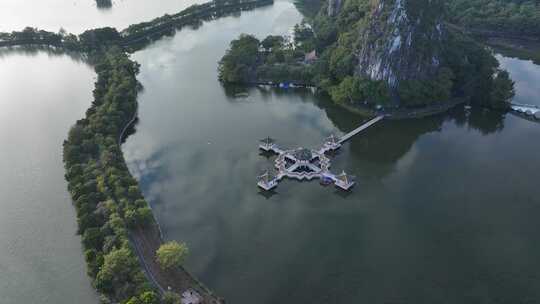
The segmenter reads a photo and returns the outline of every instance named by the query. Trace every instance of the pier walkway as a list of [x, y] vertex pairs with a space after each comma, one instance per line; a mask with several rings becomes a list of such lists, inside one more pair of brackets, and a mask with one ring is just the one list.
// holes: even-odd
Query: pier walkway
[[330, 159], [326, 156], [325, 152], [338, 150], [344, 142], [380, 121], [385, 117], [382, 115], [374, 118], [348, 133], [340, 137], [332, 135], [326, 139], [321, 148], [314, 150], [300, 148], [289, 150], [285, 150], [279, 147], [271, 137], [261, 140], [259, 147], [260, 150], [278, 155], [275, 161], [276, 174], [274, 175], [267, 171], [258, 177], [258, 186], [267, 191], [274, 189], [278, 184], [285, 177], [301, 181], [306, 180], [320, 179], [323, 184], [333, 184], [337, 187], [343, 190], [350, 190], [355, 184], [355, 177], [347, 174], [343, 171], [340, 175], [330, 172]]
[[384, 115], [380, 115], [360, 126], [354, 130], [346, 134], [340, 138], [339, 143], [340, 144], [341, 144], [348, 140], [362, 131], [368, 128], [378, 122], [384, 118]]

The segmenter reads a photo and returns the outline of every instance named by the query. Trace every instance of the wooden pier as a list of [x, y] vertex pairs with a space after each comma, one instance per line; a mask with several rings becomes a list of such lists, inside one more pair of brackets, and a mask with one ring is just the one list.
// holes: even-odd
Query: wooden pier
[[341, 144], [348, 140], [362, 131], [366, 129], [383, 119], [384, 117], [383, 115], [375, 117], [371, 120], [360, 126], [356, 129], [348, 133], [340, 138], [339, 143]]
[[332, 135], [326, 139], [322, 146], [317, 150], [313, 150], [304, 148], [300, 148], [289, 150], [285, 150], [279, 147], [272, 138], [269, 137], [262, 140], [258, 148], [263, 151], [277, 154], [278, 156], [275, 161], [275, 168], [278, 172], [274, 175], [267, 171], [258, 177], [257, 185], [265, 191], [269, 191], [275, 188], [284, 177], [301, 181], [308, 180], [319, 179], [330, 182], [340, 189], [347, 191], [351, 189], [355, 184], [355, 177], [349, 175], [343, 171], [341, 174], [335, 174], [330, 171], [331, 164], [330, 159], [326, 156], [326, 152], [338, 150], [342, 144], [354, 136], [382, 120], [385, 117], [381, 115], [374, 118], [348, 133], [340, 137]]

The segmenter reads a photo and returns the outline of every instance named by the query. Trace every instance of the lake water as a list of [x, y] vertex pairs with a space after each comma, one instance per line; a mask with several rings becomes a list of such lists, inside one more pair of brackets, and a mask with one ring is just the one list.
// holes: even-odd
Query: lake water
[[[140, 123], [123, 148], [131, 170], [138, 177], [167, 238], [187, 242], [191, 250], [187, 268], [230, 303], [520, 303], [540, 302], [540, 220], [540, 189], [537, 185], [540, 177], [540, 125], [509, 114], [503, 115], [489, 111], [457, 109], [448, 114], [414, 121], [383, 122], [349, 141], [333, 159], [333, 171], [346, 170], [358, 177], [358, 185], [348, 194], [316, 183], [281, 182], [274, 195], [261, 195], [255, 184], [255, 177], [274, 163], [257, 152], [258, 139], [272, 135], [283, 147], [317, 147], [329, 133], [341, 134], [352, 130], [364, 119], [331, 105], [327, 100], [304, 91], [291, 92], [251, 89], [249, 97], [236, 99], [217, 82], [216, 66], [231, 40], [244, 32], [263, 37], [269, 33], [284, 34], [302, 17], [290, 2], [276, 2], [274, 6], [204, 24], [199, 30], [185, 30], [132, 56], [142, 65], [139, 78], [145, 88], [140, 97]], [[1, 303], [98, 303], [85, 271], [75, 217], [63, 177], [60, 146], [70, 126], [83, 115], [90, 104], [95, 76], [91, 68], [73, 57], [43, 53], [0, 52], [0, 139], [4, 144], [0, 161], [0, 287]], [[190, 1], [116, 1], [111, 10], [97, 10], [94, 1], [7, 1], [0, 3], [1, 31], [7, 31], [33, 25], [53, 31], [61, 26], [74, 32], [105, 25], [122, 27], [188, 6]], [[540, 104], [540, 67], [525, 60], [497, 57], [516, 81], [516, 102]]]
[[0, 17], [2, 21], [0, 25], [0, 31], [22, 30], [26, 25], [55, 32], [62, 28], [70, 32], [78, 34], [88, 29], [109, 26], [123, 29], [131, 24], [150, 20], [168, 13], [175, 13], [193, 4], [207, 2], [203, 0], [161, 0], [157, 1], [135, 0], [112, 0], [113, 6], [108, 9], [101, 9], [97, 7], [95, 0], [1, 0], [0, 5]]
[[[167, 238], [187, 242], [192, 251], [187, 266], [196, 276], [232, 303], [508, 303], [540, 301], [540, 220], [540, 189], [537, 184], [540, 177], [540, 124], [527, 121], [510, 114], [504, 115], [480, 109], [465, 110], [461, 107], [446, 115], [411, 121], [385, 121], [352, 139], [333, 159], [333, 171], [346, 170], [358, 177], [358, 185], [348, 194], [316, 183], [282, 182], [272, 196], [262, 195], [256, 187], [256, 177], [262, 170], [273, 166], [273, 158], [267, 159], [257, 151], [258, 139], [271, 135], [284, 147], [317, 147], [329, 133], [342, 134], [355, 128], [364, 118], [350, 114], [307, 92], [291, 92], [251, 89], [247, 98], [234, 98], [217, 82], [216, 65], [231, 40], [241, 33], [252, 33], [261, 38], [270, 33], [284, 33], [301, 18], [291, 3], [277, 1], [273, 7], [205, 24], [196, 31], [186, 30], [133, 55], [142, 64], [140, 79], [145, 89], [140, 98], [140, 121], [136, 132], [123, 147], [131, 170], [139, 179]], [[517, 84], [516, 102], [540, 104], [537, 84], [540, 80], [540, 68], [527, 61], [498, 56], [503, 66], [509, 69]]]
[[83, 116], [91, 101], [94, 77], [93, 69], [85, 64], [65, 55], [54, 55], [41, 52], [6, 53], [5, 49], [0, 51], [0, 137], [2, 144], [0, 155], [0, 282], [0, 304], [32, 303], [69, 304], [76, 302], [83, 304], [97, 303], [98, 299], [90, 284], [81, 250], [80, 237], [76, 235], [76, 217], [67, 188], [62, 160], [62, 143], [74, 122]]

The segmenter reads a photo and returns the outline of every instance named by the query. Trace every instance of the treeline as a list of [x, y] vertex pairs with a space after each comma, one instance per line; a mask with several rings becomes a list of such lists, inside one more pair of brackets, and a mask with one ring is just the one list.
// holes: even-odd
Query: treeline
[[192, 16], [211, 11], [215, 11], [215, 9], [242, 4], [246, 4], [263, 2], [267, 2], [269, 1], [253, 0], [216, 0], [200, 4], [194, 4], [178, 13], [172, 15], [166, 14], [163, 16], [159, 17], [147, 22], [143, 22], [131, 25], [129, 27], [122, 31], [123, 36], [138, 35], [154, 28], [164, 25], [168, 25], [188, 16]]
[[204, 21], [226, 16], [230, 14], [244, 10], [250, 10], [257, 7], [273, 4], [273, 0], [216, 0], [202, 4], [195, 4], [176, 14], [170, 15], [166, 14], [151, 21], [131, 25], [120, 33], [122, 37], [122, 44], [129, 47], [134, 50], [141, 48], [153, 40], [158, 39], [164, 36], [173, 34], [175, 30], [188, 25], [197, 25]]
[[93, 280], [94, 287], [103, 295], [102, 302], [106, 303], [121, 302], [146, 294], [159, 299], [143, 273], [129, 241], [129, 229], [139, 226], [155, 225], [152, 212], [139, 189], [138, 182], [132, 177], [127, 168], [119, 144], [119, 134], [136, 113], [137, 103], [136, 99], [139, 86], [136, 76], [139, 70], [138, 64], [130, 60], [122, 50], [113, 47], [105, 51], [94, 54], [95, 70], [98, 76], [93, 94], [94, 100], [84, 119], [79, 120], [71, 129], [63, 148], [63, 154], [69, 191], [72, 197], [77, 213], [78, 232], [82, 237], [82, 242], [89, 275]]
[[116, 29], [109, 27], [88, 30], [77, 36], [69, 33], [62, 29], [57, 33], [37, 29], [31, 27], [27, 27], [21, 31], [14, 31], [10, 33], [0, 33], [0, 47], [5, 46], [43, 45], [58, 47], [68, 50], [83, 52], [90, 52], [98, 50], [104, 47], [115, 45], [120, 45], [121, 38]]
[[142, 269], [131, 239], [136, 236], [132, 231], [143, 229], [156, 229], [152, 211], [141, 193], [138, 182], [131, 175], [125, 163], [120, 146], [122, 132], [135, 118], [137, 107], [137, 96], [140, 86], [136, 78], [139, 71], [139, 65], [130, 59], [124, 51], [117, 47], [109, 47], [91, 54], [91, 61], [94, 62], [97, 79], [93, 93], [94, 99], [84, 118], [78, 121], [71, 129], [63, 145], [63, 156], [66, 172], [65, 176], [77, 215], [78, 233], [81, 235], [88, 275], [92, 278], [92, 285], [101, 293], [101, 303], [152, 304], [180, 304], [180, 296], [171, 292], [160, 294], [148, 280]]
[[262, 42], [250, 35], [242, 35], [237, 39], [233, 40], [230, 45], [230, 48], [225, 55], [220, 61], [218, 71], [220, 80], [224, 82], [231, 83], [288, 82], [303, 84], [311, 84], [313, 79], [313, 73], [310, 65], [305, 62], [306, 51], [300, 47], [299, 43], [286, 41], [285, 37], [279, 36], [268, 36]]
[[[271, 36], [260, 42], [253, 37], [244, 35], [232, 42], [229, 49], [219, 63], [219, 78], [225, 82], [236, 82], [255, 83], [262, 80], [285, 81], [301, 81], [314, 84], [321, 90], [330, 95], [334, 102], [351, 106], [360, 106], [395, 105], [396, 101], [400, 106], [414, 108], [442, 104], [456, 98], [467, 99], [482, 105], [497, 108], [509, 108], [508, 102], [514, 95], [513, 84], [508, 73], [499, 69], [498, 62], [488, 50], [459, 30], [451, 29], [446, 33], [444, 49], [437, 73], [432, 77], [421, 79], [400, 80], [396, 89], [391, 89], [386, 81], [374, 80], [359, 74], [357, 70], [359, 49], [363, 44], [376, 42], [364, 41], [361, 33], [367, 29], [372, 8], [370, 0], [344, 0], [340, 11], [334, 16], [327, 15], [327, 6], [324, 4], [318, 15], [310, 19], [311, 27], [305, 23], [295, 26], [294, 43], [284, 43], [285, 39]], [[429, 48], [433, 47], [429, 41], [420, 41], [414, 49], [418, 57], [431, 53]], [[299, 64], [306, 53], [314, 49], [319, 56], [309, 64]], [[427, 16], [432, 12], [426, 11]]]
[[79, 41], [76, 35], [66, 33], [63, 29], [56, 33], [37, 29], [31, 27], [27, 27], [20, 31], [14, 31], [10, 33], [0, 33], [0, 47], [24, 45], [42, 45], [61, 46], [70, 50], [77, 50]]
[[536, 40], [540, 40], [540, 2], [537, 0], [452, 0], [447, 2], [448, 17], [451, 22], [473, 31], [491, 35], [499, 35], [503, 36], [529, 38]]
[[[101, 293], [101, 303], [144, 304], [181, 304], [180, 296], [171, 292], [160, 294], [148, 280], [137, 255], [134, 240], [146, 231], [159, 231], [152, 213], [140, 190], [138, 183], [129, 172], [120, 147], [121, 134], [136, 116], [138, 91], [141, 87], [136, 78], [140, 66], [128, 57], [127, 52], [136, 50], [149, 42], [149, 38], [158, 38], [186, 24], [191, 24], [272, 3], [274, 0], [217, 0], [205, 4], [192, 6], [177, 14], [158, 18], [153, 21], [131, 26], [121, 33], [110, 27], [88, 30], [77, 36], [61, 30], [55, 33], [28, 27], [19, 32], [0, 33], [0, 47], [9, 46], [43, 45], [80, 52], [94, 66], [97, 74], [92, 105], [86, 112], [86, 116], [72, 127], [63, 145], [63, 158], [66, 171], [65, 177], [77, 214], [78, 232], [81, 236], [87, 270], [93, 285]], [[210, 291], [197, 284], [182, 287], [202, 291], [203, 299], [220, 302]], [[147, 39], [143, 43], [131, 41], [137, 37]], [[183, 270], [180, 275], [187, 276], [188, 280], [196, 281]], [[141, 253], [140, 259], [148, 259], [147, 253]]]
[[198, 25], [203, 21], [226, 16], [232, 13], [272, 4], [274, 0], [216, 0], [202, 4], [195, 4], [176, 14], [159, 17], [151, 21], [131, 25], [120, 33], [115, 28], [107, 27], [88, 30], [77, 36], [62, 30], [56, 33], [28, 27], [21, 31], [16, 31], [9, 33], [0, 33], [0, 46], [37, 45], [48, 45], [76, 51], [89, 52], [108, 46], [119, 46], [131, 52], [141, 49], [149, 43], [164, 36], [171, 35], [177, 30], [187, 25]]

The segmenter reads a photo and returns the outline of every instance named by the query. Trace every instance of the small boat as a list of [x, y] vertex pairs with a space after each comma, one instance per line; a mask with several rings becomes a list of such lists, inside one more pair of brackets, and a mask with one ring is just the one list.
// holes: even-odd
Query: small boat
[[236, 98], [245, 98], [249, 97], [249, 93], [247, 92], [239, 92], [241, 93], [237, 93], [233, 96]]
[[286, 82], [282, 82], [284, 83], [280, 83], [279, 86], [280, 88], [287, 89], [290, 87], [290, 83]]
[[322, 177], [321, 178], [320, 184], [324, 186], [332, 185], [333, 181], [331, 178], [324, 176]]

